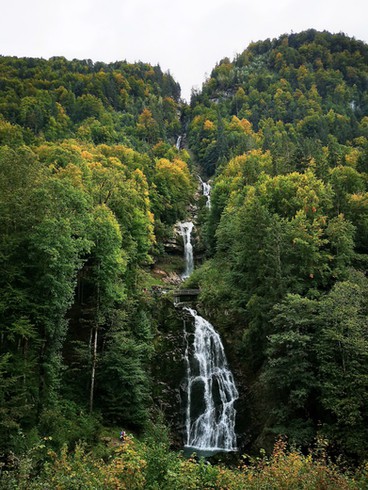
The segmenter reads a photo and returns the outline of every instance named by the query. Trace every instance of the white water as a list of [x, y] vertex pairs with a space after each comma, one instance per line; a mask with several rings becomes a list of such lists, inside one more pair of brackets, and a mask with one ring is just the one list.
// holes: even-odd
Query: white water
[[206, 207], [210, 208], [211, 206], [211, 197], [210, 199], [211, 185], [207, 182], [205, 182], [199, 177], [201, 184], [202, 188], [202, 192], [203, 194], [207, 199], [206, 203]]
[[182, 275], [182, 279], [187, 279], [194, 270], [193, 247], [191, 241], [191, 234], [193, 227], [193, 222], [183, 222], [179, 223], [180, 231], [181, 236], [182, 234], [184, 245], [184, 250], [185, 270]]
[[180, 134], [177, 139], [176, 145], [176, 149], [179, 150], [180, 150], [182, 137]]
[[234, 407], [234, 403], [238, 397], [238, 392], [235, 385], [233, 376], [228, 366], [223, 346], [219, 335], [208, 321], [198, 315], [194, 309], [184, 308], [193, 316], [195, 323], [195, 329], [193, 345], [187, 340], [192, 336], [186, 333], [187, 344], [185, 355], [187, 366], [187, 398], [186, 421], [186, 447], [194, 450], [209, 451], [236, 451], [235, 419], [236, 411]]

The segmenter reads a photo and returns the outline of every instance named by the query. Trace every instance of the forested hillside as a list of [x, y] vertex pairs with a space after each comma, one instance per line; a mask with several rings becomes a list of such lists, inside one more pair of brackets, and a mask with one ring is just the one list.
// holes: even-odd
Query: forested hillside
[[[241, 54], [219, 61], [200, 91], [193, 92], [190, 106], [180, 101], [180, 85], [159, 67], [143, 63], [104, 63], [81, 60], [0, 57], [0, 484], [7, 488], [189, 489], [298, 488], [367, 488], [368, 395], [368, 45], [345, 35], [310, 30], [252, 44]], [[221, 334], [240, 396], [236, 426], [239, 454], [231, 468], [184, 459], [170, 450], [182, 440], [183, 415], [181, 373], [184, 358], [182, 320], [175, 307], [162, 268], [177, 272], [182, 263], [173, 235], [177, 221], [194, 219], [196, 269], [183, 286], [201, 290], [196, 308], [214, 323]], [[197, 194], [198, 175], [211, 182], [211, 207]], [[121, 446], [116, 436], [122, 427], [131, 432]], [[362, 465], [354, 477], [341, 471]], [[293, 448], [291, 453], [280, 437], [286, 437]]]
[[325, 438], [330, 449], [354, 458], [366, 456], [368, 399], [367, 287], [368, 217], [367, 173], [368, 169], [368, 47], [363, 43], [344, 36], [310, 30], [252, 44], [232, 61], [224, 59], [214, 69], [200, 92], [192, 97], [189, 142], [204, 172], [213, 179], [212, 208], [204, 220], [209, 260], [192, 278], [202, 289], [202, 302], [213, 319], [220, 323], [233, 347], [233, 358], [245, 380], [248, 408], [251, 418], [245, 428], [249, 442], [260, 446], [270, 444], [277, 433], [284, 433], [299, 446], [308, 447], [317, 436]]
[[144, 292], [147, 286], [149, 266], [162, 249], [162, 238], [170, 236], [172, 224], [184, 216], [193, 192], [193, 185], [187, 164], [190, 155], [174, 147], [180, 128], [178, 99], [181, 89], [171, 76], [147, 64], [116, 63], [111, 65], [58, 58], [44, 60], [2, 57], [0, 61], [0, 323], [1, 327], [0, 350], [0, 452], [19, 451], [43, 434], [52, 437], [56, 445], [95, 437], [99, 416], [106, 423], [141, 429], [147, 420], [150, 400], [149, 362], [153, 351], [154, 324], [152, 319], [150, 299]]

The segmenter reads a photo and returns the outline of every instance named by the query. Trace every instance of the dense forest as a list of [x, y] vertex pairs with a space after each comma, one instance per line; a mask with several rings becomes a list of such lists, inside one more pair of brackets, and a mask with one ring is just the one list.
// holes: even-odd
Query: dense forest
[[[188, 105], [180, 99], [180, 85], [157, 65], [121, 62], [109, 64], [75, 60], [0, 57], [0, 484], [10, 488], [79, 488], [227, 488], [367, 488], [368, 397], [368, 45], [345, 35], [310, 30], [253, 43], [233, 60], [222, 59]], [[237, 428], [239, 453], [252, 455], [227, 467], [182, 459], [173, 449], [180, 450], [180, 355], [181, 319], [173, 304], [167, 277], [182, 270], [182, 259], [169, 248], [175, 241], [175, 223], [195, 215], [195, 271], [183, 285], [200, 289], [197, 308], [215, 323], [223, 339], [239, 391]], [[198, 175], [211, 182], [211, 208], [198, 194]], [[123, 446], [112, 447], [121, 426], [132, 433]]]
[[193, 97], [189, 139], [197, 160], [210, 175], [215, 173], [211, 213], [205, 220], [209, 260], [198, 273], [204, 303], [232, 340], [240, 368], [247, 375], [248, 395], [253, 422], [250, 433], [265, 445], [271, 434], [284, 433], [298, 444], [309, 445], [317, 433], [327, 438], [334, 449], [355, 457], [366, 457], [368, 399], [367, 290], [368, 215], [367, 172], [368, 50], [365, 44], [340, 35], [308, 31], [253, 44], [232, 62], [226, 59], [219, 62], [204, 85], [202, 93]]

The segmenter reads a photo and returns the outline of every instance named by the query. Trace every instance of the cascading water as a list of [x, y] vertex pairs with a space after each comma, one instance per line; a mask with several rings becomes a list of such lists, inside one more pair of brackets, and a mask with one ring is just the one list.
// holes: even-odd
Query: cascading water
[[[235, 421], [236, 411], [234, 405], [238, 395], [233, 376], [228, 366], [223, 346], [219, 335], [208, 321], [197, 314], [195, 310], [185, 307], [184, 309], [193, 317], [195, 329], [194, 336], [185, 331], [186, 344], [185, 357], [187, 368], [186, 433], [185, 447], [187, 451], [200, 453], [204, 456], [221, 451], [236, 451]], [[185, 271], [182, 275], [183, 279], [188, 278], [194, 269], [193, 248], [191, 241], [193, 222], [183, 222], [179, 225], [184, 244]]]
[[184, 245], [184, 250], [185, 270], [182, 275], [182, 279], [187, 279], [194, 270], [193, 247], [191, 241], [191, 234], [193, 227], [193, 222], [183, 222], [179, 223], [180, 231], [181, 236], [182, 234]]
[[176, 149], [179, 150], [180, 150], [181, 146], [182, 137], [183, 136], [179, 135], [176, 142]]
[[204, 182], [202, 183], [203, 191], [203, 195], [207, 198], [206, 207], [210, 208], [211, 206], [211, 200], [210, 196], [211, 188], [210, 184]]
[[206, 207], [210, 208], [211, 206], [211, 197], [210, 199], [211, 185], [207, 182], [205, 182], [199, 177], [201, 184], [202, 188], [202, 192], [203, 194], [207, 199], [206, 203]]
[[194, 341], [191, 346], [189, 341], [190, 335], [186, 332], [187, 345], [185, 355], [187, 366], [187, 397], [186, 420], [186, 448], [192, 450], [203, 453], [212, 453], [220, 451], [236, 451], [235, 419], [236, 411], [233, 404], [237, 400], [238, 395], [233, 376], [228, 366], [223, 346], [219, 335], [208, 321], [198, 315], [195, 310], [186, 307], [185, 310], [189, 312], [194, 319], [195, 323]]

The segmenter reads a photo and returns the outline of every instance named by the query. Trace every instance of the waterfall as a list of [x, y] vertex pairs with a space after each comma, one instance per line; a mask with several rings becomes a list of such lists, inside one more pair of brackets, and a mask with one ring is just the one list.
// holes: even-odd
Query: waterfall
[[193, 227], [193, 222], [183, 222], [179, 223], [180, 231], [181, 236], [182, 234], [184, 245], [184, 250], [185, 270], [182, 275], [182, 279], [187, 279], [194, 270], [193, 247], [191, 241], [191, 234]]
[[210, 191], [211, 193], [211, 185], [207, 182], [205, 182], [199, 177], [201, 183], [203, 196], [204, 195], [207, 198], [206, 207], [210, 208], [211, 206]]
[[238, 397], [238, 392], [235, 386], [233, 375], [229, 369], [220, 336], [209, 322], [197, 314], [195, 310], [186, 307], [185, 310], [189, 312], [195, 321], [195, 328], [193, 345], [188, 341], [192, 336], [185, 332], [187, 343], [185, 358], [187, 366], [187, 396], [186, 419], [186, 448], [203, 452], [232, 451], [236, 450], [235, 419], [236, 411], [233, 404]]
[[[228, 366], [223, 346], [219, 335], [208, 321], [198, 315], [195, 310], [186, 307], [184, 308], [194, 319], [194, 335], [185, 332], [186, 344], [185, 357], [187, 369], [186, 432], [185, 448], [190, 451], [201, 452], [203, 455], [220, 451], [236, 451], [235, 420], [236, 412], [234, 405], [238, 395], [233, 376]], [[193, 222], [183, 222], [179, 225], [184, 244], [185, 271], [182, 275], [183, 279], [188, 278], [194, 269], [193, 248], [191, 241]], [[207, 205], [210, 206], [210, 185], [201, 180], [204, 195], [207, 196]]]
[[176, 149], [179, 150], [180, 150], [181, 145], [182, 137], [180, 134], [177, 139], [176, 145]]
[[207, 182], [202, 182], [203, 194], [207, 199], [206, 206], [206, 207], [210, 208], [211, 207], [211, 203], [210, 194], [211, 188], [210, 184], [206, 183]]

